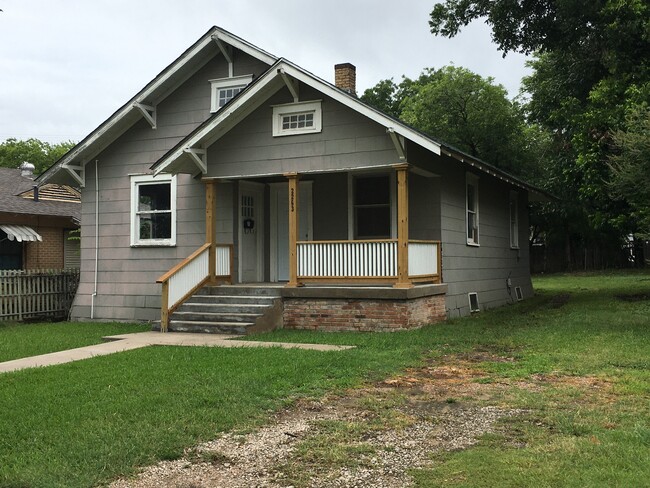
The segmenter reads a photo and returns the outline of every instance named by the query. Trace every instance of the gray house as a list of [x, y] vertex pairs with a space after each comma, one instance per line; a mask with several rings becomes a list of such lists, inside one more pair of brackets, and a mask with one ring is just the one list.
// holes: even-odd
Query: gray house
[[74, 184], [82, 188], [82, 233], [81, 280], [71, 315], [77, 319], [127, 320], [160, 320], [172, 330], [252, 330], [270, 326], [340, 330], [382, 330], [413, 327], [520, 300], [532, 294], [527, 239], [527, 202], [545, 196], [528, 184], [425, 135], [359, 101], [355, 94], [355, 67], [347, 63], [335, 67], [336, 84], [330, 84], [285, 59], [276, 57], [215, 26], [37, 180], [41, 183]]

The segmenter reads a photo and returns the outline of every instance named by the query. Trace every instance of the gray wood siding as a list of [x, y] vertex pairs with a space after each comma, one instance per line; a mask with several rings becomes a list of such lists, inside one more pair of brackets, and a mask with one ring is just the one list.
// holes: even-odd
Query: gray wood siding
[[334, 170], [353, 167], [380, 165], [399, 162], [397, 154], [385, 128], [337, 102], [301, 85], [300, 100], [305, 101], [322, 99], [322, 133], [272, 137], [272, 105], [292, 102], [287, 88], [282, 88], [265, 103], [223, 137], [208, 148], [208, 176], [278, 174], [316, 170]]
[[432, 240], [441, 240], [440, 206], [441, 205], [440, 178], [434, 177], [424, 177], [410, 172], [409, 177], [409, 239]]
[[[205, 184], [189, 175], [178, 175], [177, 196], [177, 222], [176, 247], [130, 247], [130, 175], [148, 173], [151, 165], [210, 115], [210, 79], [227, 77], [227, 66], [221, 55], [217, 55], [157, 105], [157, 127], [154, 131], [144, 119], [139, 121], [98, 155], [99, 191], [99, 246], [97, 295], [94, 300], [94, 318], [106, 320], [157, 320], [160, 316], [161, 286], [154, 281], [205, 242]], [[86, 186], [82, 192], [81, 247], [81, 272], [79, 288], [73, 304], [71, 315], [76, 319], [89, 318], [94, 287], [95, 247], [95, 162], [86, 164]], [[217, 243], [233, 243], [232, 185], [223, 183], [217, 187]], [[235, 75], [252, 73], [257, 76], [268, 68], [265, 64], [242, 53], [235, 53]]]
[[312, 196], [313, 202], [313, 240], [346, 240], [348, 236], [348, 178], [347, 173], [334, 173], [330, 174], [313, 176], [313, 192]]
[[[446, 301], [447, 313], [451, 317], [469, 314], [468, 292], [477, 292], [482, 310], [516, 301], [514, 288], [521, 285], [524, 297], [531, 297], [533, 292], [529, 272], [527, 198], [526, 192], [509, 185], [497, 178], [478, 173], [479, 203], [479, 246], [468, 245], [466, 241], [466, 173], [472, 170], [458, 161], [445, 156], [439, 157], [427, 155], [416, 147], [409, 146], [409, 161], [440, 175], [441, 201], [440, 213], [441, 237], [443, 244], [443, 280], [449, 285]], [[510, 249], [509, 197], [511, 190], [518, 190], [519, 204], [519, 249]], [[512, 283], [510, 294], [505, 283], [509, 276]]]

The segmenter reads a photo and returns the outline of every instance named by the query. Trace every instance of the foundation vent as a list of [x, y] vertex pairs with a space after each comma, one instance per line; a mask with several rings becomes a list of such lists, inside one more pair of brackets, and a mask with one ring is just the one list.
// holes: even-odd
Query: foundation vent
[[471, 314], [472, 313], [479, 312], [480, 310], [478, 295], [476, 292], [470, 292], [472, 293], [468, 293], [469, 306]]
[[516, 288], [515, 286], [515, 292], [517, 300], [519, 301], [523, 300], [523, 295], [521, 287], [517, 286]]

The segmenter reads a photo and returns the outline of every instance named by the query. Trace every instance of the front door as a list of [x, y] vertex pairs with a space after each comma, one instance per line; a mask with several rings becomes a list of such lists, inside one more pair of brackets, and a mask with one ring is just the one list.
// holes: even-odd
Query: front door
[[240, 182], [239, 191], [239, 268], [240, 283], [263, 282], [263, 237], [264, 233], [263, 220], [264, 213], [263, 208], [264, 188], [262, 184], [247, 182]]
[[[271, 242], [271, 281], [289, 281], [289, 245], [288, 214], [288, 183], [272, 183], [270, 196], [271, 204], [271, 230], [270, 234]], [[299, 218], [298, 240], [312, 240], [312, 182], [299, 182], [298, 190], [299, 194], [298, 204]]]

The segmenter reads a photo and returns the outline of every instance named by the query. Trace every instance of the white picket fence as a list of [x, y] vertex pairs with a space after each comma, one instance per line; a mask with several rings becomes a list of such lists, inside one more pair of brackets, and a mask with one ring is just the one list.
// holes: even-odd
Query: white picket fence
[[0, 270], [0, 321], [20, 321], [28, 319], [44, 317], [51, 318], [63, 318], [67, 317], [79, 283], [79, 270], [74, 268], [69, 270]]

